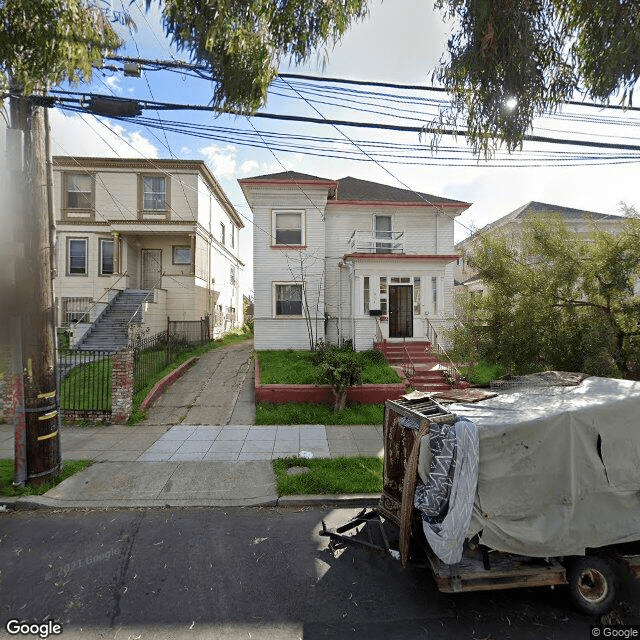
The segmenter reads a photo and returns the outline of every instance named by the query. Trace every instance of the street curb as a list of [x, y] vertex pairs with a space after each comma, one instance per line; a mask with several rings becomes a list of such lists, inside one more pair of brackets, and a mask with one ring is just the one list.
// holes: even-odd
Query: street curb
[[198, 361], [199, 357], [192, 357], [183, 363], [177, 368], [168, 374], [161, 380], [157, 382], [142, 402], [140, 406], [140, 410], [146, 410], [163, 392], [163, 391], [180, 377], [191, 367]]
[[353, 507], [367, 507], [374, 506], [379, 502], [380, 494], [315, 494], [311, 495], [292, 495], [280, 497], [277, 501], [277, 506], [282, 507], [320, 506]]
[[380, 494], [365, 494], [341, 495], [299, 495], [283, 496], [274, 500], [270, 499], [260, 503], [240, 505], [220, 504], [216, 505], [180, 500], [180, 504], [176, 504], [176, 499], [160, 501], [152, 500], [138, 502], [134, 504], [123, 504], [127, 501], [120, 501], [116, 504], [107, 499], [100, 504], [82, 501], [62, 503], [58, 500], [40, 496], [8, 497], [0, 498], [0, 507], [6, 506], [6, 511], [19, 510], [50, 509], [124, 509], [147, 508], [222, 508], [234, 506], [245, 508], [256, 507], [317, 507], [324, 506], [340, 508], [359, 507], [374, 507], [380, 499]]

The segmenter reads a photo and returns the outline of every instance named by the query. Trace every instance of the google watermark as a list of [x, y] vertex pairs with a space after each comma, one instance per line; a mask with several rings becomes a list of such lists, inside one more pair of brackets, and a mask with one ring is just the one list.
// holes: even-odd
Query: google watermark
[[119, 551], [118, 549], [111, 549], [101, 553], [84, 557], [77, 558], [71, 562], [52, 570], [48, 571], [45, 575], [45, 581], [66, 576], [73, 571], [83, 567], [88, 567], [92, 565], [118, 555]]
[[616, 638], [621, 639], [640, 638], [640, 626], [636, 625], [630, 625], [612, 626], [601, 625], [591, 627], [591, 638]]
[[25, 621], [21, 621], [18, 619], [10, 619], [5, 623], [5, 628], [9, 635], [14, 636], [36, 636], [44, 640], [52, 636], [60, 635], [63, 631], [62, 625], [51, 620], [40, 623], [32, 623]]

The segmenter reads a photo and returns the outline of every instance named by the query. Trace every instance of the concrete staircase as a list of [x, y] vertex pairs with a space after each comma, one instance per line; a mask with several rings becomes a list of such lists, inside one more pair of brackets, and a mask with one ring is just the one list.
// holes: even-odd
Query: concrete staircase
[[431, 343], [426, 341], [419, 341], [396, 342], [385, 340], [374, 345], [375, 349], [380, 351], [384, 354], [390, 365], [398, 370], [400, 375], [407, 375], [409, 383], [413, 388], [423, 391], [439, 391], [451, 389], [451, 385], [446, 382], [440, 361], [437, 357], [431, 354]]
[[116, 351], [128, 345], [128, 324], [134, 314], [136, 314], [134, 321], [142, 321], [140, 307], [145, 298], [150, 292], [146, 290], [140, 290], [126, 289], [118, 294], [95, 322], [75, 348], [80, 351], [103, 350]]

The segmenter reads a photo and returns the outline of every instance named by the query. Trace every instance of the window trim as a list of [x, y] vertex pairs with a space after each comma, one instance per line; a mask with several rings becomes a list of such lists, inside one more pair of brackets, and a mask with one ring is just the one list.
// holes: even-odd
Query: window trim
[[[274, 281], [272, 284], [272, 313], [274, 319], [300, 319], [304, 317], [304, 283], [297, 281]], [[296, 286], [300, 287], [301, 293], [301, 310], [300, 314], [277, 314], [277, 286]]]
[[[279, 248], [306, 248], [306, 210], [302, 209], [273, 209], [271, 213], [271, 225], [272, 229], [271, 238], [271, 246]], [[278, 214], [296, 214], [300, 215], [300, 229], [301, 235], [299, 244], [279, 243], [276, 240], [276, 222]]]
[[[191, 245], [172, 245], [172, 265], [185, 266], [191, 266], [192, 262], [192, 256]], [[189, 258], [188, 262], [176, 261], [176, 249], [187, 249], [189, 253]]]
[[[68, 218], [72, 214], [75, 214], [70, 217], [77, 217], [79, 214], [90, 214], [90, 218], [94, 220], [95, 210], [95, 173], [86, 171], [66, 171], [62, 173], [62, 213], [64, 218]], [[90, 207], [69, 207], [69, 177], [77, 175], [85, 177], [89, 177], [91, 186], [90, 195]], [[89, 216], [85, 215], [84, 218], [89, 218]]]
[[[372, 228], [374, 253], [381, 254], [393, 253], [394, 239], [393, 240], [394, 226], [394, 215], [391, 213], [372, 213]], [[390, 222], [390, 231], [378, 231], [377, 226], [377, 218], [389, 218]], [[383, 234], [389, 234], [388, 238], [383, 236], [378, 237], [378, 233]]]
[[226, 247], [226, 228], [224, 222], [220, 222], [220, 230], [221, 244]]
[[[66, 275], [70, 277], [88, 277], [89, 250], [89, 241], [88, 237], [74, 237], [66, 237]], [[75, 241], [80, 241], [84, 243], [85, 250], [84, 251], [84, 271], [81, 273], [71, 273], [71, 242]]]
[[[145, 173], [138, 173], [138, 216], [140, 220], [146, 217], [157, 217], [162, 216], [166, 219], [170, 219], [171, 185], [171, 181], [170, 176], [162, 173]], [[165, 209], [144, 209], [144, 178], [163, 178], [165, 182], [165, 194], [164, 199]]]
[[[102, 237], [98, 239], [99, 258], [98, 269], [98, 276], [111, 276], [115, 274], [115, 269], [116, 257], [115, 253], [116, 249], [116, 245], [113, 238], [106, 238]], [[114, 270], [110, 273], [105, 273], [103, 270], [103, 242], [111, 242], [113, 249], [112, 255], [113, 265]]]

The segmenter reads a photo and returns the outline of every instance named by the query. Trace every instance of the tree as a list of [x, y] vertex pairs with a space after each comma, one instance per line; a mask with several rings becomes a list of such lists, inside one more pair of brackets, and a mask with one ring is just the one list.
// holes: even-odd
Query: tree
[[629, 216], [619, 234], [615, 235], [593, 228], [587, 238], [569, 230], [561, 218], [533, 219], [527, 222], [521, 236], [481, 235], [479, 246], [466, 259], [488, 288], [485, 296], [469, 295], [460, 300], [457, 322], [451, 332], [455, 356], [463, 360], [485, 360], [501, 364], [516, 374], [547, 369], [579, 371], [594, 375], [619, 375], [634, 377], [640, 376], [640, 296], [634, 293], [640, 279], [640, 219]]
[[621, 102], [630, 106], [632, 93], [640, 73], [640, 12], [637, 3], [614, 0], [529, 0], [525, 2], [512, 2], [508, 0], [437, 0], [436, 4], [448, 18], [457, 21], [456, 29], [448, 42], [448, 56], [435, 75], [452, 94], [452, 105], [442, 120], [451, 123], [461, 116], [466, 120], [468, 138], [477, 152], [490, 153], [497, 143], [503, 142], [510, 151], [519, 147], [535, 115], [555, 109], [564, 100], [572, 99], [576, 92], [596, 101], [606, 103], [613, 96], [621, 92]]
[[[447, 55], [433, 75], [452, 94], [451, 106], [442, 112], [439, 124], [447, 129], [464, 119], [475, 152], [489, 154], [502, 142], [510, 151], [520, 146], [536, 115], [556, 109], [562, 101], [573, 98], [576, 92], [603, 103], [620, 91], [623, 104], [630, 104], [632, 91], [640, 73], [640, 12], [636, 3], [611, 0], [435, 0], [435, 5], [455, 27], [448, 42]], [[354, 22], [368, 15], [367, 0], [249, 0], [234, 2], [227, 0], [165, 0], [161, 2], [165, 31], [179, 49], [187, 51], [193, 61], [208, 65], [216, 82], [212, 104], [230, 111], [252, 113], [264, 103], [269, 85], [284, 58], [299, 63], [308, 60], [313, 52], [336, 43]], [[147, 8], [155, 1], [146, 0]]]

